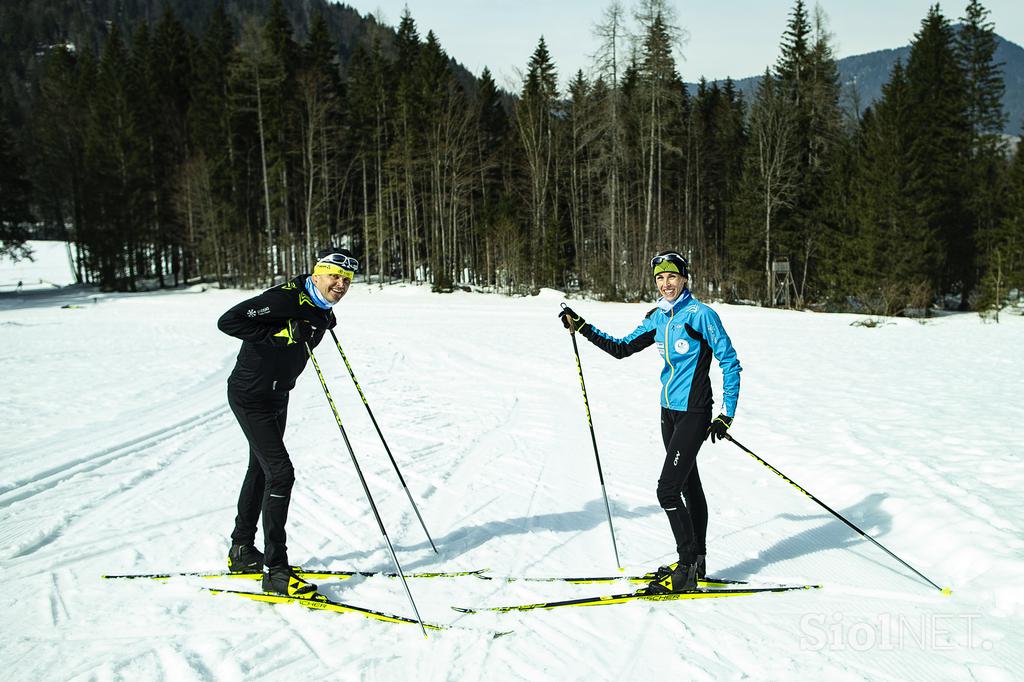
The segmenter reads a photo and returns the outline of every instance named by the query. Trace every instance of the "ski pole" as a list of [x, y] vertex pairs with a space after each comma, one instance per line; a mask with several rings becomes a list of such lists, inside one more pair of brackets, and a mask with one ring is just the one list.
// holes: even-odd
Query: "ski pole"
[[412, 507], [435, 553], [439, 553], [433, 541], [396, 461], [373, 414], [366, 398], [359, 384], [352, 368], [333, 329], [329, 329], [330, 333], [358, 392], [360, 397], [383, 444], [401, 484], [405, 491]]
[[305, 345], [338, 426], [345, 444], [379, 528], [385, 541], [410, 602], [425, 638], [427, 637], [426, 630], [391, 542], [389, 538], [351, 445], [344, 427], [339, 413], [334, 403], [323, 374], [320, 368], [310, 345], [307, 341]]
[[756, 454], [733, 438], [730, 434], [726, 433], [725, 437], [756, 460], [816, 503], [863, 537], [870, 541], [938, 590], [944, 595], [949, 596], [952, 588], [942, 588], [881, 544], [872, 537], [816, 497]]
[[[590, 410], [578, 348], [575, 336], [575, 331], [570, 323], [569, 328], [585, 406], [586, 414], [592, 440], [602, 494], [604, 499], [616, 564], [619, 570], [623, 571], [619, 558], [609, 502], [606, 490], [595, 433]], [[563, 309], [567, 308], [566, 303], [561, 304]]]

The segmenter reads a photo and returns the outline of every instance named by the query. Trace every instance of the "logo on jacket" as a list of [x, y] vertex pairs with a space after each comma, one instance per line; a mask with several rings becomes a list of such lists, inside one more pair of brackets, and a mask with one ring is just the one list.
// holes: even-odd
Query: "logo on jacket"
[[249, 309], [246, 313], [248, 317], [252, 318], [256, 316], [257, 314], [255, 309]]
[[689, 350], [689, 345], [688, 341], [684, 338], [680, 338], [675, 342], [674, 347], [675, 351], [680, 354], [686, 354]]

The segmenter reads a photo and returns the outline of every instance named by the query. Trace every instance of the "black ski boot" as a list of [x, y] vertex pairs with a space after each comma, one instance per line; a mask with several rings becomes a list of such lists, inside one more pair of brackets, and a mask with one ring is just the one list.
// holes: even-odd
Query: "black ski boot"
[[673, 565], [673, 570], [663, 578], [652, 580], [645, 591], [649, 594], [664, 594], [685, 592], [695, 590], [697, 586], [696, 565], [679, 563]]
[[263, 574], [262, 585], [264, 592], [274, 593], [286, 596], [307, 599], [324, 600], [325, 598], [317, 592], [317, 585], [311, 583], [298, 576], [290, 565], [280, 567], [267, 567]]
[[704, 580], [706, 577], [706, 554], [699, 554], [696, 558], [696, 577], [698, 581]]
[[263, 553], [251, 545], [245, 545], [233, 544], [229, 550], [228, 561], [228, 567], [231, 572], [262, 572], [264, 557]]

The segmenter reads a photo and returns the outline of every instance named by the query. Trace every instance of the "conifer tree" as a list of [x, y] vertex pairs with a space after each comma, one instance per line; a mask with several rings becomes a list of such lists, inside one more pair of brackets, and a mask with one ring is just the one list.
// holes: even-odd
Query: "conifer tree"
[[303, 49], [303, 63], [298, 78], [298, 96], [301, 108], [299, 119], [301, 127], [301, 171], [303, 182], [302, 210], [303, 232], [303, 260], [310, 258], [316, 253], [316, 244], [332, 242], [334, 207], [337, 203], [334, 188], [338, 173], [336, 169], [339, 152], [337, 140], [342, 124], [340, 97], [342, 93], [336, 53], [328, 32], [326, 21], [321, 13], [314, 18], [307, 43]]
[[970, 221], [966, 220], [964, 202], [965, 188], [964, 167], [969, 157], [971, 132], [966, 112], [966, 94], [964, 74], [956, 54], [953, 28], [936, 5], [930, 9], [912, 43], [906, 69], [910, 114], [907, 122], [914, 173], [912, 192], [918, 210], [941, 245], [940, 257], [928, 263], [931, 283], [937, 292], [956, 292], [962, 295], [961, 305], [967, 305], [973, 259], [973, 237]]
[[564, 138], [566, 146], [567, 167], [566, 174], [568, 215], [572, 238], [571, 260], [575, 267], [571, 268], [577, 281], [582, 281], [586, 273], [585, 230], [591, 224], [589, 195], [587, 191], [591, 149], [590, 119], [593, 108], [591, 86], [579, 69], [567, 87], [566, 113], [564, 123], [566, 130]]
[[501, 95], [489, 69], [485, 66], [478, 81], [475, 96], [476, 165], [479, 176], [478, 200], [479, 206], [475, 213], [477, 233], [479, 240], [477, 276], [487, 285], [498, 285], [497, 274], [499, 261], [508, 264], [516, 260], [501, 245], [512, 245], [514, 233], [502, 235], [502, 231], [508, 232], [512, 221], [506, 196], [508, 191], [507, 179], [510, 174], [511, 154], [509, 139], [510, 125], [508, 115], [501, 101]]
[[985, 272], [979, 284], [976, 309], [984, 315], [990, 315], [998, 322], [1000, 309], [1012, 300], [1009, 295], [1015, 290], [1018, 303], [1024, 293], [1024, 152], [1019, 145], [1006, 174], [1005, 203], [1005, 212], [999, 225], [986, 235]]
[[447, 67], [448, 58], [441, 47], [434, 33], [430, 30], [417, 56], [414, 72], [415, 76], [416, 98], [420, 107], [417, 113], [423, 133], [424, 181], [424, 219], [429, 228], [427, 250], [434, 290], [451, 291], [453, 283], [454, 233], [455, 223], [450, 211], [452, 197], [450, 191], [447, 163], [452, 159], [448, 156], [452, 151], [448, 135], [449, 75]]
[[384, 218], [382, 200], [383, 166], [386, 151], [390, 145], [389, 129], [392, 118], [392, 99], [388, 65], [383, 55], [379, 37], [372, 35], [368, 44], [360, 44], [354, 52], [347, 85], [348, 97], [348, 131], [353, 139], [352, 156], [359, 184], [355, 192], [362, 237], [363, 264], [368, 277], [373, 271], [379, 257], [380, 249], [374, 242], [378, 226]]
[[1006, 116], [1002, 104], [1005, 86], [1002, 70], [1003, 63], [994, 62], [997, 43], [993, 25], [988, 19], [989, 11], [977, 0], [969, 0], [955, 43], [958, 58], [966, 79], [966, 115], [973, 133], [972, 152], [976, 157], [985, 149], [998, 149], [1002, 147], [1002, 131], [1006, 122]]
[[186, 238], [174, 206], [173, 185], [189, 152], [188, 113], [191, 103], [193, 44], [180, 22], [168, 8], [155, 28], [150, 45], [133, 47], [134, 61], [140, 64], [139, 72], [145, 75], [139, 89], [144, 94], [137, 106], [150, 105], [140, 120], [142, 131], [149, 143], [150, 208], [154, 248], [150, 262], [162, 287], [166, 270], [170, 268], [174, 285], [189, 277], [188, 260], [182, 257]]
[[840, 253], [844, 290], [870, 311], [879, 314], [893, 314], [908, 306], [928, 307], [928, 283], [934, 267], [933, 260], [940, 246], [924, 217], [918, 213], [913, 188], [915, 173], [911, 119], [913, 115], [908, 82], [901, 63], [897, 61], [883, 90], [882, 100], [864, 116], [859, 137], [856, 168], [851, 201], [856, 230], [844, 241]]
[[137, 82], [133, 82], [131, 66], [118, 24], [114, 23], [106, 40], [97, 70], [95, 85], [89, 98], [89, 115], [86, 132], [86, 168], [91, 180], [87, 193], [89, 211], [93, 227], [90, 233], [94, 239], [90, 253], [100, 276], [100, 286], [106, 289], [134, 290], [138, 273], [139, 225], [144, 223], [142, 213], [146, 178], [144, 153], [146, 146], [140, 135], [136, 104], [138, 100]]
[[970, 159], [966, 169], [966, 219], [971, 223], [973, 240], [970, 246], [977, 260], [965, 263], [963, 295], [965, 304], [980, 273], [992, 266], [998, 269], [1001, 264], [989, 260], [1002, 257], [1002, 252], [995, 250], [1002, 219], [1005, 152], [1002, 131], [1006, 121], [1002, 100], [1005, 88], [1001, 65], [995, 62], [996, 39], [993, 25], [988, 19], [989, 12], [976, 0], [970, 0], [956, 40], [957, 54], [966, 79], [966, 117], [971, 130]]
[[242, 250], [230, 246], [248, 244], [248, 230], [237, 227], [245, 222], [235, 217], [245, 213], [240, 207], [247, 205], [239, 188], [246, 185], [244, 167], [237, 163], [235, 124], [237, 103], [231, 91], [231, 74], [235, 70], [235, 37], [221, 1], [212, 14], [195, 50], [195, 61], [190, 84], [191, 97], [187, 115], [188, 156], [175, 180], [175, 204], [180, 220], [184, 223], [186, 247], [185, 268], [203, 275], [212, 275], [225, 284], [232, 273], [238, 275], [245, 258], [236, 257]]
[[817, 7], [813, 18], [809, 17], [802, 0], [796, 0], [782, 42], [780, 57], [776, 69], [780, 92], [786, 104], [786, 113], [791, 119], [796, 170], [798, 181], [790, 204], [780, 216], [776, 238], [780, 255], [787, 256], [799, 274], [798, 300], [805, 295], [808, 281], [812, 280], [813, 258], [829, 234], [828, 202], [825, 191], [830, 185], [830, 176], [836, 165], [836, 150], [840, 135], [840, 122], [838, 73], [823, 12]]
[[555, 274], [554, 254], [558, 248], [552, 217], [551, 198], [555, 184], [554, 157], [556, 147], [554, 123], [558, 108], [557, 73], [542, 36], [529, 61], [519, 99], [514, 109], [514, 119], [523, 156], [529, 214], [530, 235], [528, 243], [531, 250], [526, 256], [534, 263], [531, 286], [552, 285]]
[[721, 89], [716, 82], [710, 85], [702, 78], [699, 84], [687, 126], [689, 130], [687, 149], [687, 225], [694, 224], [685, 242], [693, 247], [695, 258], [701, 265], [700, 285], [707, 293], [716, 292], [724, 274], [725, 262], [725, 232], [731, 221], [731, 209], [742, 171], [745, 138], [743, 105], [732, 81], [727, 78]]
[[416, 23], [406, 7], [402, 14], [396, 36], [396, 58], [391, 66], [391, 82], [395, 84], [395, 111], [392, 124], [394, 128], [390, 165], [394, 176], [393, 183], [397, 195], [395, 203], [399, 227], [398, 234], [402, 235], [393, 257], [400, 259], [404, 276], [413, 279], [420, 270], [423, 241], [420, 231], [421, 210], [417, 198], [418, 169], [425, 132], [419, 115], [421, 90], [416, 81], [416, 69], [422, 45]]

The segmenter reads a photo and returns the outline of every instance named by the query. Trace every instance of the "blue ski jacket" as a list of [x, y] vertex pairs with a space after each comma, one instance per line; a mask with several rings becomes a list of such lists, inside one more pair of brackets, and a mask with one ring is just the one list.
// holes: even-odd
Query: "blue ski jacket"
[[685, 290], [674, 302], [670, 303], [662, 299], [633, 332], [622, 338], [613, 337], [587, 323], [578, 332], [603, 350], [620, 359], [626, 357], [655, 344], [664, 362], [661, 374], [662, 387], [661, 398], [662, 407], [678, 411], [710, 411], [714, 402], [709, 373], [712, 355], [717, 358], [723, 373], [724, 412], [734, 418], [739, 395], [741, 367], [731, 341], [715, 311], [692, 296], [689, 290]]

